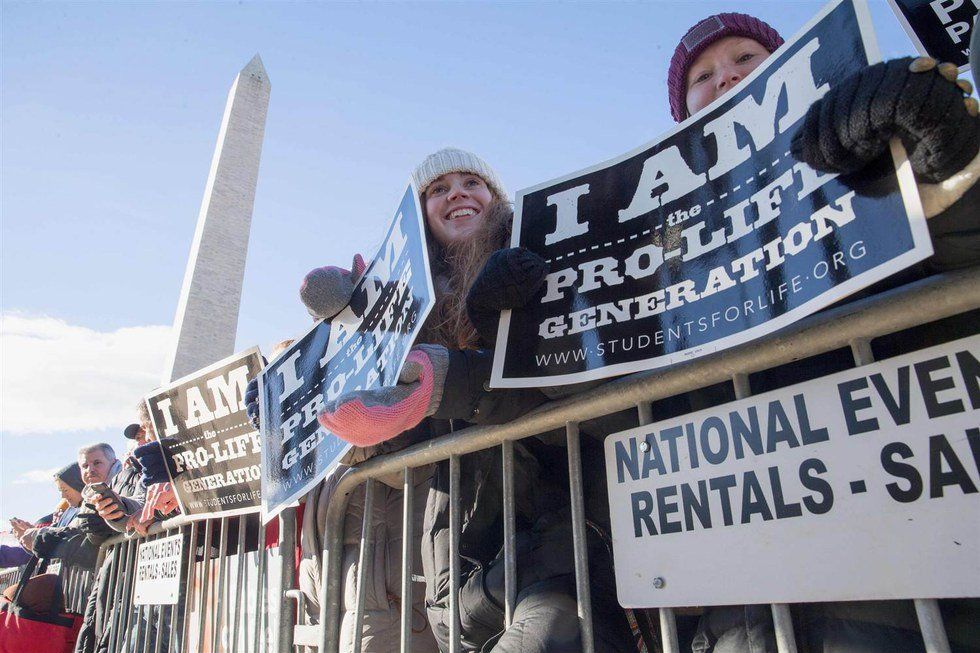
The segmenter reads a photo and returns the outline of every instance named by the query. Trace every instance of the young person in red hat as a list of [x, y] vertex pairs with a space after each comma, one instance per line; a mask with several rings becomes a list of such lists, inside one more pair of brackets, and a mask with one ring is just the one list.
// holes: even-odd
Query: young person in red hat
[[[844, 174], [857, 173], [866, 165], [888, 153], [888, 141], [896, 136], [902, 140], [917, 180], [936, 254], [889, 285], [934, 272], [973, 265], [980, 259], [980, 190], [976, 184], [980, 171], [980, 125], [977, 101], [969, 96], [973, 88], [966, 80], [957, 80], [957, 67], [925, 58], [908, 57], [872, 65], [839, 82], [809, 110], [793, 140], [793, 156], [820, 171]], [[705, 18], [690, 28], [677, 45], [669, 66], [667, 83], [671, 116], [680, 123], [732, 90], [785, 42], [769, 24], [743, 13], [722, 13]], [[814, 604], [795, 609], [803, 629], [798, 635], [810, 651], [826, 653], [866, 653], [882, 651], [925, 651], [911, 601]], [[773, 653], [777, 650], [769, 605], [708, 608], [704, 611], [691, 647], [695, 653]]]

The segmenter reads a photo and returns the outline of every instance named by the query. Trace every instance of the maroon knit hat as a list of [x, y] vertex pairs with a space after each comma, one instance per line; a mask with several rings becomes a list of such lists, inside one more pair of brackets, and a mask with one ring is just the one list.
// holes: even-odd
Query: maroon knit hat
[[671, 113], [676, 122], [681, 122], [687, 117], [686, 98], [686, 78], [689, 67], [700, 54], [715, 41], [728, 36], [740, 36], [755, 40], [772, 54], [785, 41], [770, 25], [754, 17], [739, 13], [720, 13], [701, 20], [688, 30], [676, 48], [671, 60], [667, 77], [668, 91]]

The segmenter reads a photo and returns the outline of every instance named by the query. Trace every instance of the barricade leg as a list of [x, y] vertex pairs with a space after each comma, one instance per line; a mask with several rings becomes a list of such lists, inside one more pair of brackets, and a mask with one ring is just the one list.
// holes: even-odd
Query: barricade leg
[[575, 557], [575, 579], [578, 611], [583, 653], [593, 653], [594, 649], [590, 586], [584, 507], [579, 426], [577, 422], [566, 422], [566, 429], [573, 537], [573, 546]]
[[400, 653], [410, 653], [412, 631], [411, 627], [413, 595], [412, 578], [413, 566], [414, 524], [414, 481], [413, 468], [405, 466], [403, 485], [403, 512], [401, 560], [402, 564], [401, 589], [400, 640]]
[[[680, 653], [680, 646], [679, 646], [675, 613], [672, 608], [660, 608], [658, 612], [661, 637], [661, 646], [664, 653]], [[652, 409], [649, 403], [645, 402], [637, 405], [639, 425], [648, 425], [653, 422]]]
[[371, 563], [369, 556], [373, 547], [373, 520], [372, 516], [375, 490], [375, 479], [368, 479], [365, 483], [364, 507], [357, 575], [357, 592], [355, 606], [353, 641], [352, 650], [361, 651], [366, 594], [366, 583], [368, 576], [367, 568]]
[[[106, 588], [106, 604], [103, 609], [107, 619], [101, 625], [96, 619], [96, 625], [105, 628], [109, 628], [109, 634], [114, 633], [114, 619], [118, 611], [117, 600], [119, 585], [122, 585], [120, 570], [121, 563], [120, 556], [122, 545], [118, 544], [112, 544], [106, 556], [110, 566], [106, 578], [108, 584]], [[100, 639], [104, 634], [97, 630], [97, 635]], [[96, 605], [96, 616], [98, 616], [98, 605]]]
[[215, 595], [214, 616], [212, 620], [211, 651], [215, 652], [219, 650], [219, 646], [222, 642], [222, 631], [225, 622], [224, 618], [227, 578], [226, 580], [228, 532], [229, 518], [224, 516], [220, 521], [219, 549], [217, 567], [217, 573], [213, 593]]
[[[914, 606], [927, 653], [951, 653], [948, 639], [936, 599], [914, 599]], [[869, 339], [856, 339], [851, 342], [851, 348], [855, 364], [859, 366], [870, 364], [876, 361]]]
[[[797, 653], [797, 648], [791, 612], [788, 604], [771, 604], [771, 610], [778, 653]], [[736, 400], [747, 398], [752, 394], [748, 376], [746, 373], [734, 374], [732, 381]]]
[[133, 584], [132, 580], [135, 576], [137, 547], [138, 545], [136, 541], [131, 541], [127, 543], [128, 554], [127, 577], [125, 585], [125, 590], [122, 604], [119, 607], [122, 613], [120, 622], [121, 626], [119, 633], [120, 637], [120, 641], [127, 651], [131, 649], [135, 646], [135, 641], [130, 639], [133, 613], [133, 596], [132, 592]]
[[211, 569], [211, 540], [213, 532], [213, 520], [208, 519], [206, 523], [204, 533], [204, 546], [201, 567], [201, 574], [200, 593], [197, 612], [199, 621], [198, 625], [197, 650], [204, 650], [205, 630], [209, 611], [208, 594]]
[[460, 516], [460, 461], [458, 455], [451, 455], [450, 460], [450, 531], [449, 535], [450, 549], [450, 593], [449, 597], [450, 613], [450, 653], [461, 653], [461, 629], [459, 600], [460, 580], [459, 542], [461, 533]]
[[[280, 597], [280, 605], [278, 651], [282, 653], [291, 653], [293, 646], [293, 628], [296, 621], [296, 603], [286, 597], [286, 593], [294, 588], [294, 578], [296, 543], [295, 539], [296, 527], [296, 508], [288, 508], [283, 510], [279, 517], [280, 584], [280, 591], [275, 594]], [[237, 641], [238, 619], [238, 608], [236, 607], [235, 635]], [[240, 571], [244, 566], [244, 556], [240, 555]], [[244, 536], [240, 535], [240, 542], [244, 542]], [[237, 653], [236, 647], [233, 653]]]
[[267, 651], [265, 615], [265, 610], [268, 588], [266, 576], [267, 562], [264, 541], [264, 529], [259, 528], [257, 535], [257, 551], [259, 567], [257, 581], [258, 591], [257, 610], [255, 622], [255, 651]]
[[320, 653], [336, 653], [339, 646], [342, 571], [343, 527], [347, 499], [350, 495], [345, 493], [344, 502], [336, 501], [332, 502], [327, 512], [326, 526], [324, 532], [324, 548], [321, 560], [321, 584], [319, 614], [319, 622], [322, 627]]
[[508, 440], [502, 443], [502, 476], [504, 533], [505, 597], [504, 616], [506, 629], [511, 626], [515, 609], [517, 590], [515, 537], [516, 539], [514, 481], [514, 457], [513, 442]]
[[124, 589], [128, 583], [123, 580], [131, 578], [128, 570], [129, 558], [128, 554], [129, 542], [115, 545], [114, 556], [117, 560], [117, 575], [113, 578], [112, 591], [110, 596], [111, 608], [111, 614], [109, 619], [110, 629], [109, 653], [118, 653], [118, 640], [121, 630], [122, 618], [124, 607], [122, 601], [124, 593]]
[[236, 550], [236, 579], [233, 622], [231, 625], [231, 653], [238, 653], [239, 634], [239, 630], [241, 622], [242, 598], [243, 593], [241, 589], [245, 567], [245, 528], [246, 520], [244, 516], [240, 516], [238, 522], [238, 532]]
[[198, 529], [198, 522], [193, 522], [190, 527], [189, 537], [185, 541], [185, 548], [187, 552], [187, 561], [186, 578], [184, 594], [184, 603], [182, 613], [182, 631], [181, 641], [183, 650], [190, 651], [190, 636], [192, 607], [194, 603], [196, 576], [196, 553]]

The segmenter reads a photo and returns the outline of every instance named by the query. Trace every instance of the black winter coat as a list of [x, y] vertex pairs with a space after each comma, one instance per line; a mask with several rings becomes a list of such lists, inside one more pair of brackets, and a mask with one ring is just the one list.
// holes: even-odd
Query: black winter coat
[[[490, 650], [503, 631], [503, 498], [501, 449], [497, 447], [462, 456], [460, 460], [460, 603], [464, 651]], [[569, 500], [566, 448], [561, 444], [549, 444], [553, 439], [551, 434], [515, 442], [514, 453], [515, 516], [517, 536], [518, 590], [557, 583], [564, 588], [562, 595], [571, 597], [574, 616], [573, 552]], [[548, 400], [538, 389], [488, 389], [493, 352], [485, 350], [451, 351], [443, 398], [435, 415], [414, 429], [411, 439], [418, 441], [440, 436], [471, 424], [503, 424], [517, 418]], [[422, 537], [422, 556], [429, 621], [443, 651], [448, 648], [450, 571], [449, 540], [449, 461], [437, 464], [426, 507]], [[616, 629], [623, 617], [611, 585], [596, 584], [596, 579], [611, 578], [611, 555], [597, 528], [589, 531], [589, 559], [592, 572], [595, 621]], [[589, 440], [583, 447], [588, 494], [604, 498], [605, 492], [597, 484], [604, 483], [601, 443]], [[615, 636], [603, 640], [606, 651], [622, 650]]]

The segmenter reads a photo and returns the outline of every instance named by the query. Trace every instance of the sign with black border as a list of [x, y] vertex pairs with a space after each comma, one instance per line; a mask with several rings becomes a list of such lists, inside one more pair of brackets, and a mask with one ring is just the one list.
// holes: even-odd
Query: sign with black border
[[173, 459], [177, 474], [171, 479], [182, 513], [192, 519], [219, 517], [258, 512], [261, 505], [261, 441], [246, 412], [244, 395], [248, 382], [259, 374], [263, 361], [259, 348], [253, 347], [175, 381], [156, 391], [145, 399], [158, 438], [165, 442], [168, 455]]
[[611, 160], [517, 193], [512, 245], [527, 247], [547, 260], [551, 269], [542, 290], [526, 307], [501, 314], [491, 385], [498, 387], [530, 387], [577, 383], [666, 366], [716, 352], [766, 335], [929, 256], [932, 249], [911, 169], [899, 142], [892, 143], [892, 154], [852, 176], [821, 174], [793, 158], [789, 145], [810, 106], [840, 80], [879, 59], [866, 4], [860, 0], [834, 0], [733, 90], [658, 139]]
[[950, 62], [956, 64], [961, 73], [969, 70], [971, 37], [980, 9], [980, 0], [889, 0], [889, 4], [920, 54], [932, 57], [942, 62]]
[[429, 267], [424, 220], [417, 189], [409, 182], [380, 249], [356, 284], [350, 304], [330, 321], [320, 321], [272, 361], [259, 377], [262, 436], [262, 473], [263, 518], [267, 520], [298, 499], [335, 468], [352, 445], [321, 428], [316, 417], [327, 401], [349, 391], [395, 385], [409, 349], [430, 311], [435, 298]]

